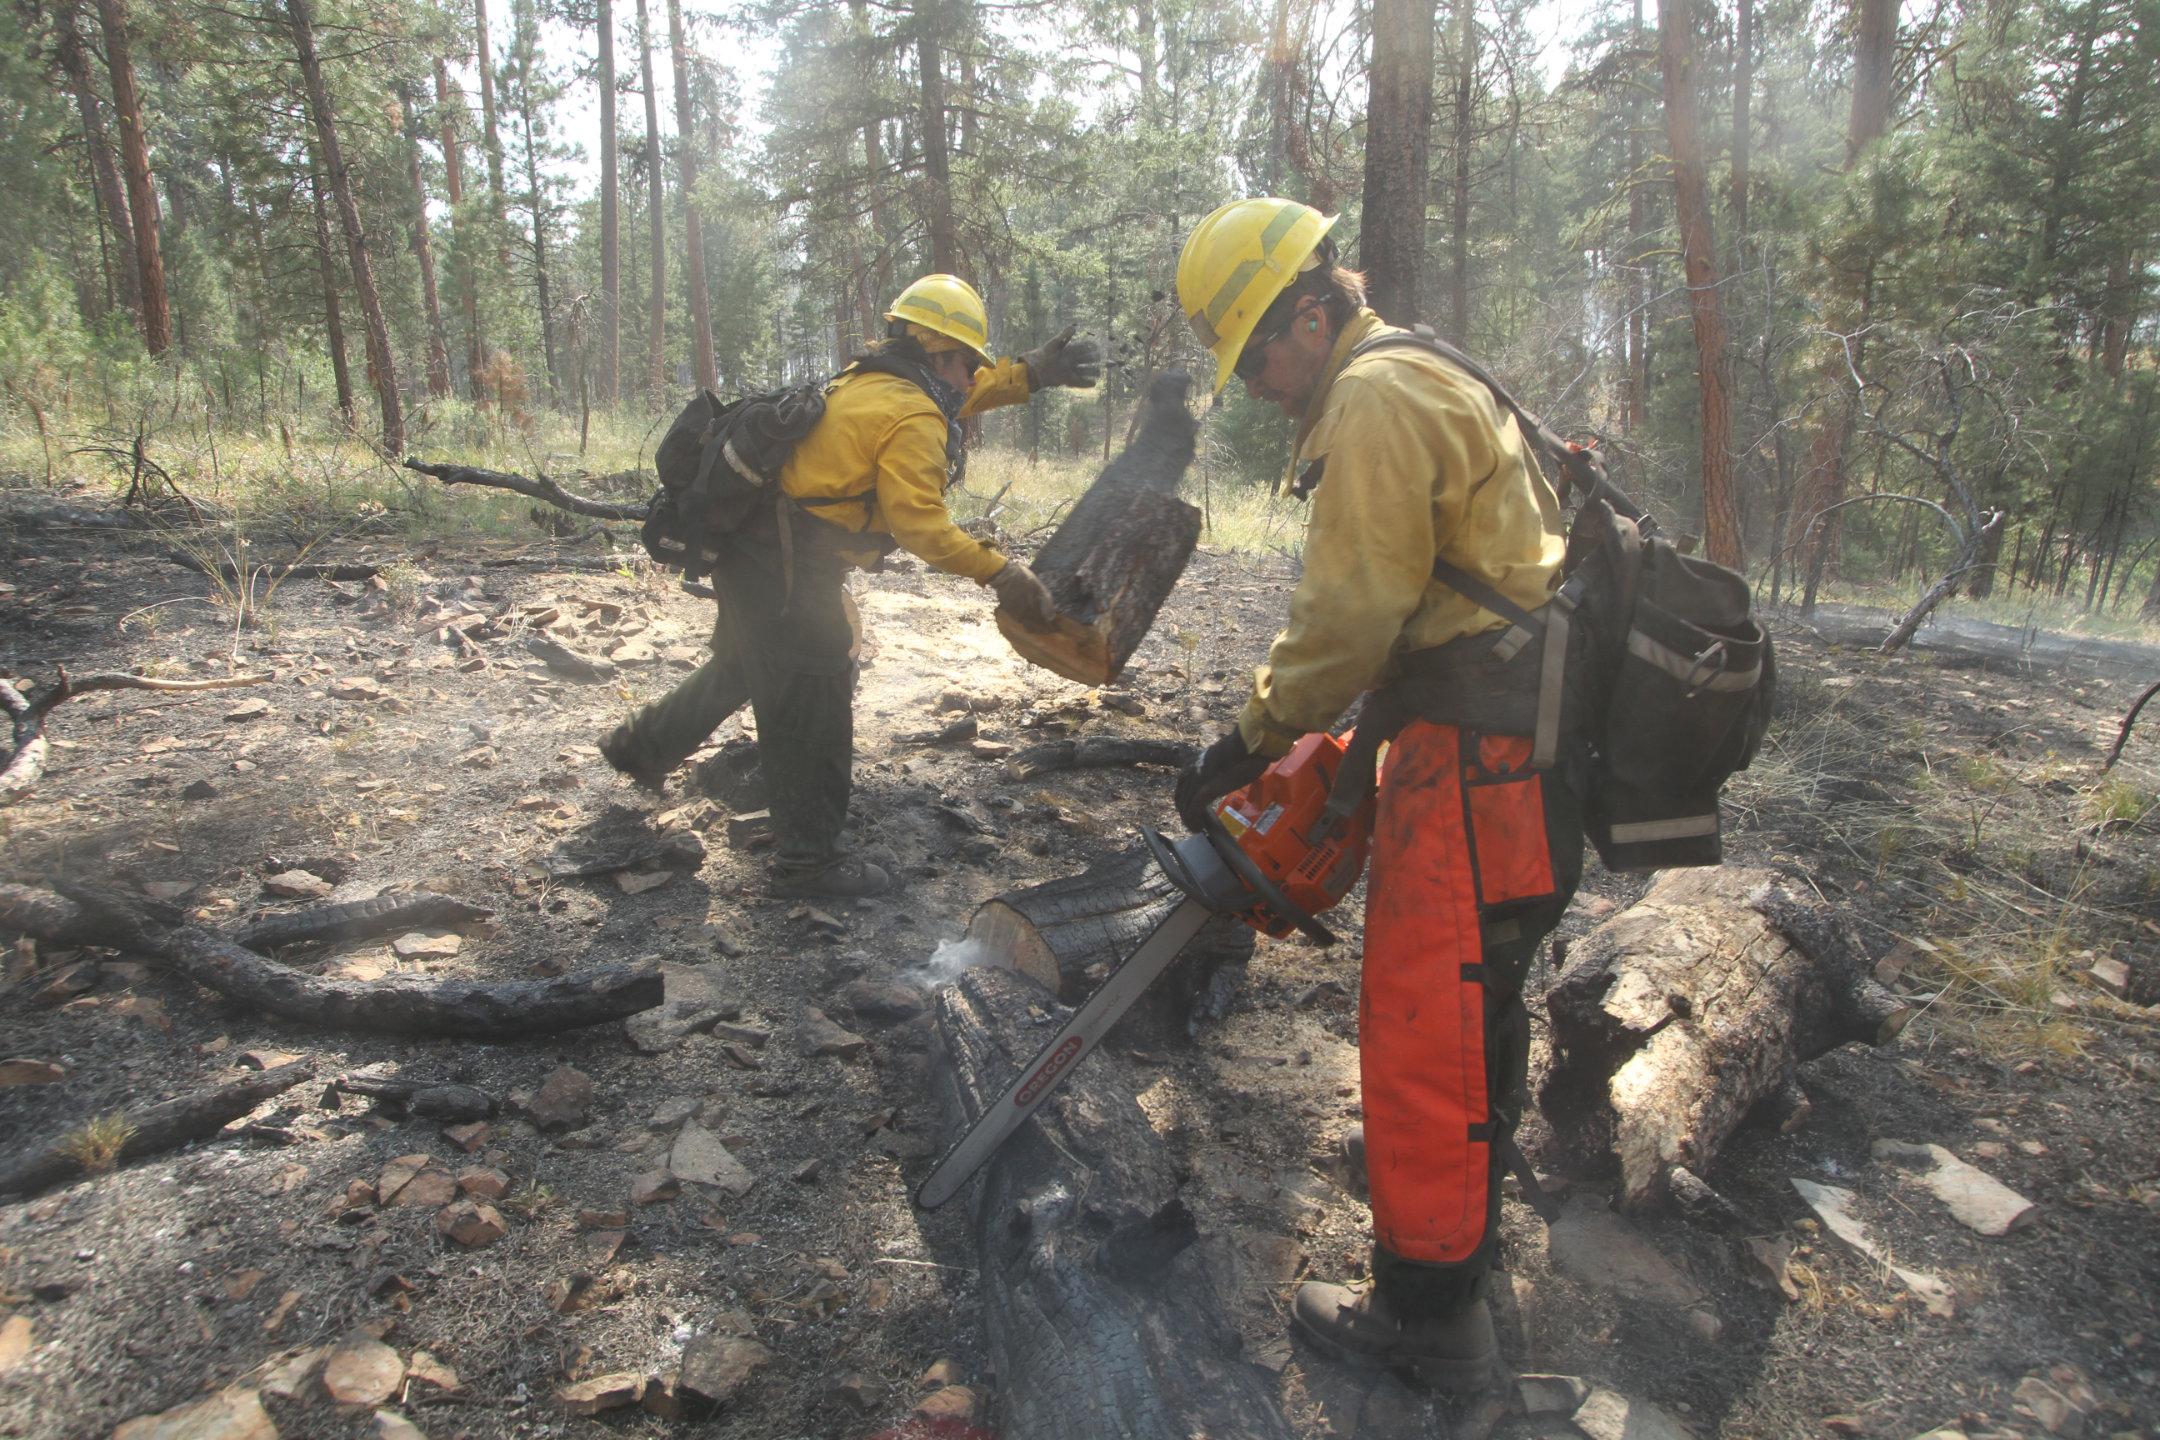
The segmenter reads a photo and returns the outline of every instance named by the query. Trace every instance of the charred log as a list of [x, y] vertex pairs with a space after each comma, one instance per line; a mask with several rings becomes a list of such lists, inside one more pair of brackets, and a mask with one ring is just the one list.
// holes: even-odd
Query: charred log
[[413, 1118], [452, 1123], [463, 1123], [492, 1118], [498, 1111], [498, 1100], [489, 1092], [461, 1082], [413, 1077], [390, 1077], [351, 1073], [330, 1083], [329, 1093], [358, 1095], [372, 1101], [391, 1118]]
[[[985, 1327], [1003, 1411], [999, 1433], [1028, 1440], [1182, 1440], [1201, 1433], [1263, 1440], [1292, 1434], [1256, 1368], [1244, 1357], [1201, 1256], [1195, 1219], [1179, 1199], [1182, 1160], [1131, 1099], [1141, 1080], [1115, 1055], [1095, 1055], [994, 1157], [970, 1188], [970, 1215], [980, 1258]], [[940, 1071], [958, 1124], [971, 1124], [1034, 1053], [1044, 1032], [1030, 1021], [1029, 1007], [1047, 1000], [1044, 991], [1020, 974], [982, 967], [940, 993], [936, 1019], [948, 1063]]]
[[290, 945], [354, 940], [421, 926], [453, 925], [492, 917], [491, 909], [439, 894], [420, 892], [312, 907], [298, 912], [270, 916], [243, 929], [235, 938], [237, 944], [259, 952]]
[[[1142, 844], [1075, 875], [1002, 894], [980, 905], [971, 920], [967, 937], [987, 947], [1005, 966], [1023, 973], [1067, 1003], [1079, 1003], [1185, 898], [1156, 865]], [[1237, 919], [1218, 917], [1209, 921], [1188, 945], [1179, 962], [1142, 996], [1112, 1034], [1121, 1042], [1145, 1046], [1183, 1039], [1242, 975], [1254, 949], [1255, 932]]]
[[1724, 1143], [1762, 1100], [1787, 1098], [1799, 1064], [1848, 1043], [1886, 1044], [1902, 1030], [1911, 1009], [1872, 979], [1866, 955], [1847, 922], [1803, 887], [1762, 868], [1673, 871], [1661, 877], [1641, 902], [1606, 921], [1576, 945], [1547, 999], [1554, 1059], [1539, 1100], [1572, 1169], [1605, 1169], [1618, 1162], [1623, 1207], [1640, 1209], [1670, 1199], [1676, 1167], [1706, 1177]]
[[302, 1059], [208, 1090], [124, 1112], [117, 1130], [123, 1137], [115, 1153], [101, 1159], [80, 1133], [0, 1164], [0, 1195], [27, 1195], [81, 1177], [109, 1164], [146, 1158], [214, 1135], [270, 1098], [310, 1078], [314, 1065]]
[[[506, 490], [548, 503], [576, 514], [604, 520], [643, 521], [646, 517], [648, 505], [595, 500], [573, 493], [545, 474], [532, 477], [461, 465], [427, 462], [408, 457], [403, 463], [405, 468], [439, 479], [445, 486], [472, 485]], [[649, 472], [627, 471], [597, 477], [600, 483], [634, 483], [648, 488], [657, 482]]]
[[1023, 658], [1083, 684], [1103, 684], [1117, 677], [1147, 632], [1189, 560], [1201, 527], [1200, 511], [1174, 494], [1195, 452], [1197, 425], [1186, 406], [1189, 376], [1173, 370], [1153, 378], [1134, 440], [1105, 470], [1031, 562], [1061, 611], [1057, 625], [1048, 632], [1031, 631], [1001, 609], [996, 616], [1001, 630]]

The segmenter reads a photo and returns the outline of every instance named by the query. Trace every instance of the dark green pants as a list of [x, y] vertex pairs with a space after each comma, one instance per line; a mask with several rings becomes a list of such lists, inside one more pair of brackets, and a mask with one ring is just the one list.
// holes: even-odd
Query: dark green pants
[[852, 706], [857, 667], [849, 654], [855, 642], [843, 586], [847, 563], [813, 545], [797, 546], [790, 589], [774, 542], [753, 533], [727, 543], [712, 582], [718, 596], [711, 657], [665, 696], [637, 711], [623, 726], [634, 750], [657, 772], [675, 769], [747, 700], [755, 716], [760, 761], [782, 862], [819, 864], [835, 856], [851, 798]]

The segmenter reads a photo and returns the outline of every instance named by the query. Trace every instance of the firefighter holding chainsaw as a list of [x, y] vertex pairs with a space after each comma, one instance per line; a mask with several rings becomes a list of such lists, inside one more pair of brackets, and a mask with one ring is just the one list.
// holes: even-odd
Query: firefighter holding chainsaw
[[709, 660], [668, 694], [633, 714], [601, 741], [602, 756], [618, 771], [654, 789], [747, 700], [756, 714], [759, 754], [779, 849], [770, 891], [790, 897], [865, 897], [890, 888], [886, 870], [839, 847], [851, 794], [856, 621], [844, 584], [848, 569], [873, 567], [897, 546], [938, 569], [982, 583], [1025, 625], [1047, 628], [1056, 612], [1046, 588], [1027, 566], [974, 539], [953, 522], [944, 497], [958, 458], [960, 421], [1052, 386], [1091, 387], [1100, 375], [1100, 347], [1070, 330], [1018, 359], [992, 360], [984, 302], [971, 285], [955, 276], [934, 273], [909, 286], [886, 313], [887, 339], [835, 377], [818, 424], [799, 442], [777, 477], [789, 502], [724, 537], [712, 579], [719, 603]]
[[1295, 1298], [1293, 1324], [1333, 1355], [1388, 1364], [1440, 1388], [1468, 1391], [1486, 1382], [1498, 1353], [1486, 1291], [1496, 1241], [1500, 1174], [1526, 1086], [1528, 1023], [1520, 989], [1536, 946], [1557, 922], [1579, 880], [1582, 844], [1571, 747], [1538, 730], [1539, 643], [1466, 595], [1464, 586], [1540, 614], [1558, 587], [1564, 548], [1560, 503], [1515, 424], [1482, 385], [1431, 352], [1403, 342], [1365, 304], [1362, 277], [1338, 264], [1330, 217], [1285, 198], [1236, 200], [1203, 219], [1182, 249], [1177, 280], [1180, 304], [1217, 362], [1217, 391], [1233, 376], [1296, 421], [1297, 490], [1311, 501], [1300, 584], [1238, 720], [1178, 778], [1179, 815], [1197, 831], [1211, 805], [1254, 780], [1302, 735], [1330, 728], [1362, 695], [1361, 740], [1392, 739], [1379, 782], [1369, 869], [1359, 1031], [1366, 1162], [1375, 1235], [1369, 1288], [1307, 1282]]

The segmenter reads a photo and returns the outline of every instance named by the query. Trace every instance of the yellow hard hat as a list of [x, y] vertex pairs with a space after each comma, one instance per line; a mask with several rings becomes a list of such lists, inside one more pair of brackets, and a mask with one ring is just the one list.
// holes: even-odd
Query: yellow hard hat
[[920, 278], [907, 287], [884, 314], [885, 320], [906, 322], [948, 338], [977, 353], [986, 363], [992, 359], [987, 348], [987, 310], [979, 293], [967, 282], [951, 274], [935, 273]]
[[1236, 200], [1218, 208], [1197, 224], [1181, 251], [1177, 276], [1178, 298], [1195, 331], [1218, 363], [1214, 389], [1218, 394], [1230, 377], [1239, 356], [1262, 314], [1302, 271], [1316, 264], [1320, 244], [1337, 219], [1291, 199], [1267, 197]]

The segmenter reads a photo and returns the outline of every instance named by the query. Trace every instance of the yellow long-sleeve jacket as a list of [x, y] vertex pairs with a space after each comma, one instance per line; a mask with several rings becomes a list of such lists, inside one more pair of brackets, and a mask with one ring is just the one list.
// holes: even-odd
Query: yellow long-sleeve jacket
[[1360, 310], [1340, 334], [1323, 379], [1299, 425], [1297, 463], [1326, 462], [1312, 497], [1299, 584], [1292, 595], [1289, 624], [1275, 639], [1237, 722], [1243, 739], [1255, 754], [1282, 755], [1301, 734], [1329, 727], [1359, 694], [1390, 678], [1397, 657], [1508, 623], [1432, 577], [1433, 559], [1444, 558], [1529, 610], [1545, 603], [1558, 582], [1564, 547], [1559, 501], [1513, 421], [1480, 383], [1429, 353], [1404, 345], [1348, 360], [1356, 345], [1391, 330], [1371, 310]]
[[[818, 520], [867, 538], [854, 544], [843, 538], [837, 548], [853, 562], [868, 567], [885, 551], [878, 539], [888, 537], [935, 568], [984, 583], [1006, 565], [1006, 557], [957, 528], [943, 498], [947, 481], [947, 422], [935, 403], [918, 385], [891, 373], [867, 372], [842, 377], [829, 391], [823, 420], [796, 448], [779, 476], [785, 493], [803, 500], [861, 497], [810, 508]], [[1029, 399], [1030, 381], [1024, 362], [1010, 358], [979, 368], [961, 410], [962, 418]]]

